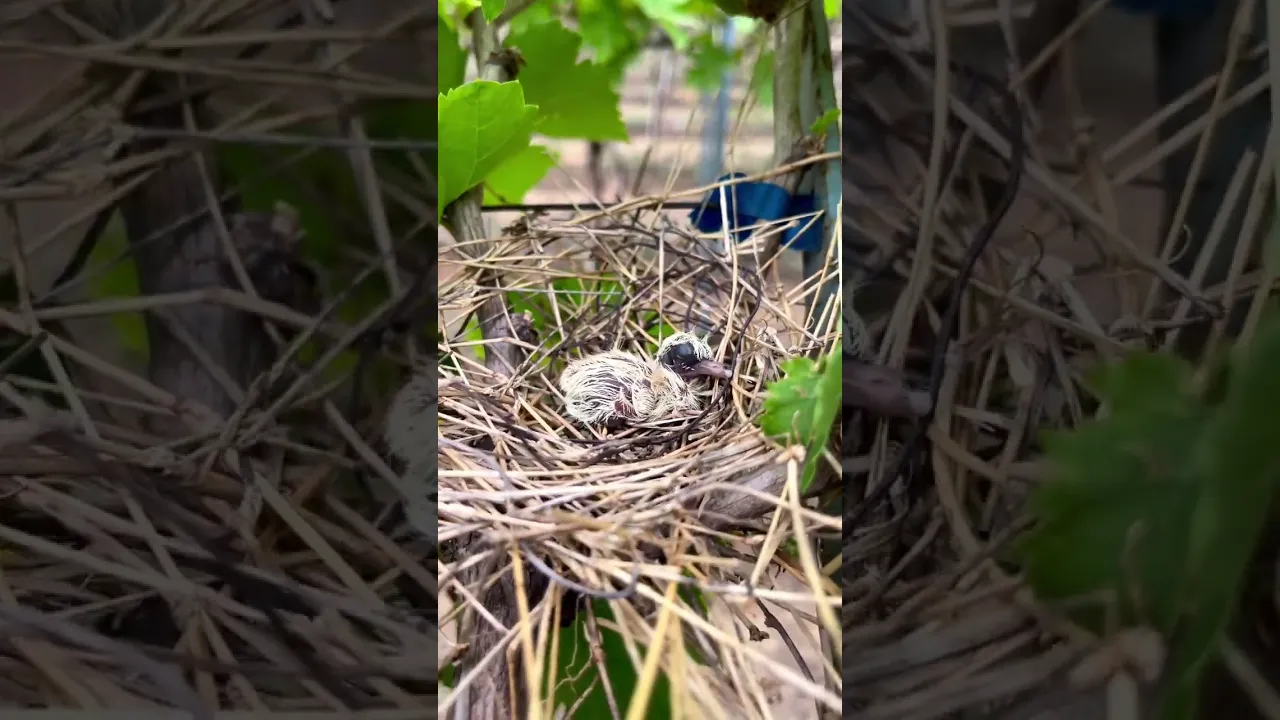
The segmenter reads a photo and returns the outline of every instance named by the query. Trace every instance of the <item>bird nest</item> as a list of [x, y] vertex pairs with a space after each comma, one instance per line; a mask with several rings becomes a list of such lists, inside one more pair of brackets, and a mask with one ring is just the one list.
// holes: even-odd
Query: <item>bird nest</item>
[[[808, 554], [779, 548], [794, 537], [802, 546], [839, 527], [839, 519], [815, 512], [793, 495], [797, 454], [766, 439], [757, 426], [767, 385], [780, 376], [784, 360], [828, 351], [840, 333], [837, 301], [811, 312], [822, 280], [835, 284], [839, 259], [831, 257], [823, 273], [807, 280], [781, 266], [788, 256], [759, 264], [754, 241], [729, 247], [724, 237], [696, 236], [648, 211], [631, 225], [600, 217], [558, 222], [522, 219], [478, 254], [461, 245], [441, 260], [440, 307], [444, 329], [439, 346], [439, 534], [446, 563], [440, 582], [458, 606], [497, 615], [503, 626], [547, 629], [539, 613], [572, 611], [571, 598], [585, 596], [592, 642], [615, 632], [625, 639], [637, 668], [655, 651], [669, 677], [670, 692], [700, 717], [718, 717], [739, 706], [751, 717], [771, 717], [755, 700], [764, 687], [791, 687], [809, 704], [840, 707], [824, 662], [780, 660], [746, 637], [743, 608], [806, 618], [796, 644], [814, 646], [821, 617], [834, 618], [837, 589]], [[660, 340], [680, 330], [706, 336], [716, 358], [733, 368], [733, 380], [698, 386], [701, 412], [610, 430], [588, 427], [571, 419], [556, 381], [568, 361], [612, 348], [652, 358]], [[539, 656], [558, 640], [515, 631], [485, 640], [483, 617], [457, 635], [468, 640], [446, 652], [440, 661], [482, 668], [513, 641]], [[494, 583], [510, 582], [512, 568], [524, 568], [518, 612], [507, 597], [503, 613], [483, 598]], [[480, 682], [463, 675], [441, 710], [452, 706], [464, 686], [481, 693]], [[669, 652], [672, 643], [694, 646], [689, 657]], [[684, 630], [674, 642], [663, 628]], [[485, 316], [505, 304], [507, 316]], [[486, 332], [486, 322], [506, 329]]]

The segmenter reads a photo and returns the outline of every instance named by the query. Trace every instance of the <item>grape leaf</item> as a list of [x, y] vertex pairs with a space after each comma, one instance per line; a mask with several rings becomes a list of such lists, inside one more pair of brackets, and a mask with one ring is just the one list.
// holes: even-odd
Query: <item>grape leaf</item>
[[686, 51], [693, 33], [706, 26], [708, 21], [721, 18], [716, 8], [717, 3], [703, 0], [635, 0], [636, 4], [643, 13], [661, 27], [668, 35], [677, 51]]
[[[123, 222], [118, 215], [109, 221], [100, 238], [91, 251], [82, 277], [88, 278], [88, 292], [90, 299], [136, 297], [140, 294], [136, 265], [130, 254], [128, 238]], [[136, 357], [145, 358], [149, 352], [149, 339], [143, 315], [132, 313], [112, 314], [108, 320], [116, 332], [116, 339], [124, 350]], [[29, 357], [33, 364], [43, 368], [45, 364], [37, 354]], [[35, 377], [43, 377], [48, 371], [34, 372]], [[0, 361], [7, 355], [0, 351]]]
[[773, 50], [769, 50], [760, 53], [752, 69], [752, 73], [749, 85], [749, 92], [756, 96], [761, 107], [771, 107], [773, 100], [774, 54]]
[[628, 134], [621, 115], [619, 95], [613, 84], [613, 74], [610, 69], [594, 63], [577, 61], [581, 40], [578, 35], [559, 25], [545, 23], [530, 26], [508, 35], [506, 46], [518, 49], [527, 64], [521, 69], [519, 79], [529, 102], [538, 106], [536, 130], [546, 136], [600, 141], [627, 140]]
[[523, 200], [527, 192], [537, 185], [555, 163], [555, 159], [551, 155], [546, 147], [539, 145], [529, 145], [518, 153], [510, 157], [494, 169], [485, 180], [485, 204], [519, 203]]
[[785, 442], [801, 444], [806, 447], [806, 457], [800, 488], [804, 492], [811, 484], [840, 406], [841, 382], [840, 344], [836, 348], [823, 359], [821, 365], [806, 357], [793, 358], [782, 364], [783, 377], [768, 386], [759, 425], [767, 436]]
[[461, 46], [456, 32], [439, 16], [438, 21], [438, 58], [437, 77], [439, 86], [438, 92], [445, 93], [461, 85], [464, 81], [467, 56], [466, 52]]
[[480, 183], [497, 167], [529, 146], [538, 109], [525, 103], [522, 87], [518, 82], [497, 83], [489, 81], [472, 81], [440, 96], [438, 115], [439, 140], [438, 179], [438, 218], [447, 206], [465, 192]]
[[535, 0], [513, 16], [508, 26], [509, 32], [514, 33], [522, 32], [530, 27], [546, 23], [560, 23], [561, 17], [558, 8], [558, 0]]
[[823, 136], [839, 119], [841, 111], [837, 108], [830, 108], [814, 121], [809, 130], [809, 134], [818, 137]]
[[705, 33], [693, 39], [687, 52], [689, 64], [686, 77], [691, 86], [700, 90], [713, 90], [724, 84], [724, 72], [732, 67], [739, 60], [739, 53], [719, 45], [710, 33]]
[[1119, 629], [1104, 622], [1111, 618], [1122, 627], [1149, 626], [1161, 631], [1171, 649], [1159, 715], [1166, 720], [1193, 718], [1202, 674], [1238, 602], [1245, 575], [1280, 480], [1280, 449], [1274, 408], [1280, 401], [1280, 375], [1273, 370], [1280, 359], [1280, 317], [1272, 317], [1230, 370], [1222, 402], [1211, 405], [1194, 385], [1192, 368], [1175, 357], [1151, 353], [1134, 356], [1101, 371], [1092, 383], [1107, 407], [1106, 413], [1074, 430], [1050, 435], [1045, 447], [1053, 476], [1031, 494], [1030, 508], [1038, 523], [1015, 546], [1028, 582], [1041, 599], [1110, 598], [1109, 608], [1101, 603], [1077, 611], [1076, 619], [1100, 632]]
[[478, 0], [438, 0], [438, 17], [442, 19], [446, 25], [452, 28], [468, 14], [473, 10], [481, 6]]
[[[1111, 368], [1096, 390], [1108, 405], [1108, 415], [1070, 431], [1046, 434], [1045, 449], [1053, 470], [1052, 480], [1036, 488], [1030, 499], [1030, 509], [1040, 523], [1017, 544], [1026, 578], [1043, 598], [1063, 599], [1101, 591], [1111, 592], [1117, 600], [1117, 618], [1125, 627], [1144, 623], [1166, 633], [1173, 628], [1180, 610], [1177, 604], [1189, 539], [1187, 530], [1199, 491], [1190, 461], [1207, 416], [1194, 395], [1168, 380], [1190, 378], [1190, 368], [1172, 356], [1153, 355], [1132, 357]], [[1096, 606], [1080, 612], [1078, 619], [1101, 633], [1104, 610]], [[1142, 393], [1142, 386], [1155, 391]]]
[[[572, 624], [561, 632], [558, 662], [555, 669], [557, 684], [555, 690], [556, 706], [570, 707], [581, 701], [573, 717], [583, 720], [612, 717], [606, 694], [601, 685], [598, 667], [592, 660], [590, 640], [588, 636], [585, 610], [580, 610]], [[604, 668], [618, 705], [625, 713], [633, 698], [638, 680], [638, 672], [628, 653], [622, 637], [607, 626], [614, 619], [608, 601], [597, 599], [592, 601], [597, 616]], [[647, 711], [643, 717], [657, 720], [671, 717], [669, 681], [665, 674], [659, 674], [650, 697]], [[549, 671], [544, 673], [544, 677], [550, 678]]]
[[491, 22], [501, 14], [505, 7], [505, 0], [481, 0], [481, 5], [483, 16], [487, 22]]
[[593, 50], [596, 62], [610, 67], [616, 78], [625, 67], [626, 62], [638, 54], [652, 26], [648, 18], [631, 6], [624, 6], [615, 0], [578, 0], [575, 4], [579, 31], [584, 45]]
[[1203, 491], [1191, 526], [1187, 612], [1175, 637], [1170, 670], [1174, 679], [1162, 705], [1167, 717], [1191, 715], [1183, 710], [1194, 710], [1200, 678], [1236, 608], [1255, 551], [1280, 486], [1280, 451], [1274, 439], [1280, 436], [1275, 408], [1280, 401], [1280, 373], [1275, 372], [1280, 359], [1280, 315], [1273, 308], [1260, 324], [1257, 333], [1233, 366], [1226, 395], [1207, 427], [1196, 458]]

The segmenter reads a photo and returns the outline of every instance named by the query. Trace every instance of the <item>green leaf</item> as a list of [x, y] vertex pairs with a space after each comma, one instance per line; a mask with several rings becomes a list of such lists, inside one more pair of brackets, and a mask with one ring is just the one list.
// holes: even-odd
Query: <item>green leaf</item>
[[558, 0], [536, 0], [531, 4], [527, 6], [513, 17], [508, 26], [509, 32], [516, 33], [521, 32], [530, 27], [546, 23], [561, 23], [561, 13], [558, 7]]
[[1101, 632], [1143, 625], [1160, 631], [1170, 646], [1167, 689], [1160, 702], [1161, 717], [1170, 720], [1193, 717], [1204, 670], [1237, 605], [1248, 568], [1280, 484], [1280, 428], [1274, 409], [1280, 401], [1280, 317], [1270, 316], [1244, 354], [1232, 362], [1225, 384], [1217, 371], [1208, 388], [1197, 387], [1191, 367], [1175, 357], [1151, 353], [1136, 355], [1096, 372], [1091, 383], [1106, 405], [1105, 414], [1071, 431], [1052, 434], [1045, 445], [1053, 476], [1031, 494], [1030, 508], [1038, 523], [1015, 546], [1028, 581], [1041, 599], [1111, 598], [1075, 613], [1077, 620]]
[[761, 53], [753, 66], [751, 79], [749, 85], [749, 92], [756, 96], [761, 106], [768, 107], [773, 104], [774, 51], [768, 50]]
[[303, 247], [309, 259], [326, 265], [336, 259], [340, 253], [338, 212], [346, 211], [362, 218], [365, 210], [358, 198], [350, 168], [341, 157], [327, 151], [318, 151], [300, 158], [294, 149], [283, 150], [235, 144], [220, 145], [217, 154], [220, 169], [229, 183], [238, 189], [244, 210], [273, 213], [278, 203], [285, 203], [296, 211], [303, 236]]
[[479, 0], [438, 0], [438, 16], [446, 22], [450, 27], [454, 27], [473, 10], [480, 7]]
[[529, 145], [517, 154], [513, 155], [498, 166], [490, 173], [485, 181], [485, 204], [521, 203], [527, 192], [534, 188], [537, 184], [555, 164], [555, 160], [546, 147], [538, 145]]
[[[87, 259], [84, 272], [92, 279], [87, 282], [90, 299], [96, 300], [111, 298], [138, 297], [140, 293], [136, 267], [131, 255], [127, 236], [122, 219], [117, 214], [109, 223]], [[138, 313], [110, 315], [110, 324], [115, 329], [118, 340], [124, 349], [137, 357], [144, 358], [149, 355], [149, 339], [143, 315]]]
[[[1028, 580], [1041, 598], [1062, 599], [1103, 592], [1115, 597], [1117, 618], [1125, 627], [1144, 623], [1164, 632], [1171, 631], [1181, 610], [1177, 605], [1189, 540], [1187, 531], [1198, 494], [1197, 481], [1191, 470], [1191, 457], [1207, 416], [1190, 389], [1190, 369], [1178, 359], [1168, 355], [1146, 354], [1133, 356], [1103, 370], [1094, 384], [1108, 408], [1106, 417], [1088, 422], [1073, 431], [1049, 434], [1045, 439], [1046, 453], [1053, 470], [1052, 480], [1034, 490], [1029, 505], [1039, 524], [1023, 537], [1017, 548]], [[1101, 633], [1104, 614], [1100, 607], [1080, 612], [1078, 619]]]
[[602, 141], [624, 141], [629, 137], [620, 112], [620, 98], [613, 84], [613, 75], [610, 69], [594, 63], [576, 61], [582, 38], [564, 27], [549, 23], [530, 26], [507, 37], [506, 44], [519, 50], [526, 62], [520, 73], [519, 80], [528, 100], [538, 107], [536, 131], [547, 136]]
[[481, 0], [481, 5], [483, 16], [487, 22], [492, 22], [505, 9], [505, 0]]
[[633, 6], [623, 4], [613, 0], [577, 0], [575, 7], [578, 29], [584, 45], [594, 51], [596, 63], [610, 67], [616, 82], [629, 60], [637, 55], [652, 27], [651, 21]]
[[809, 134], [818, 137], [824, 136], [828, 131], [838, 120], [840, 116], [840, 110], [837, 108], [830, 108], [814, 121], [809, 130]]
[[833, 19], [841, 17], [842, 10], [840, 0], [824, 0], [824, 6], [825, 16], [829, 19]]
[[682, 0], [636, 0], [636, 4], [644, 14], [661, 27], [671, 39], [673, 44], [677, 51], [684, 51], [688, 45], [691, 31], [697, 27], [698, 23], [686, 10], [687, 3]]
[[821, 366], [804, 357], [793, 358], [782, 364], [784, 376], [768, 386], [759, 425], [765, 434], [780, 441], [805, 445], [806, 457], [801, 484], [801, 491], [807, 491], [811, 484], [840, 407], [841, 378], [840, 347], [838, 343], [836, 348], [822, 359]]
[[713, 90], [723, 85], [725, 71], [733, 67], [739, 59], [738, 53], [719, 45], [710, 33], [704, 33], [693, 40], [687, 52], [690, 64], [686, 76], [690, 86], [700, 90]]
[[461, 47], [457, 33], [440, 17], [438, 21], [438, 60], [437, 77], [439, 86], [437, 92], [446, 93], [461, 85], [464, 81], [467, 58], [467, 52]]
[[[555, 698], [557, 706], [570, 707], [588, 693], [573, 717], [577, 720], [593, 720], [612, 716], [604, 691], [599, 680], [599, 671], [591, 656], [591, 646], [587, 631], [586, 610], [580, 610], [572, 625], [561, 632], [556, 679]], [[603, 625], [613, 620], [613, 616], [607, 601], [596, 599], [593, 604], [599, 623], [604, 667], [619, 707], [624, 714], [634, 696], [638, 678], [638, 671], [631, 661], [621, 636]], [[663, 674], [659, 674], [644, 717], [659, 720], [671, 717], [669, 679]]]
[[439, 102], [438, 218], [446, 207], [466, 191], [484, 181], [490, 172], [528, 147], [538, 109], [525, 103], [523, 89], [518, 82], [497, 83], [488, 81], [472, 81], [441, 96]]
[[1280, 316], [1273, 307], [1234, 367], [1227, 394], [1205, 431], [1196, 460], [1200, 477], [1205, 480], [1191, 529], [1188, 587], [1190, 602], [1175, 638], [1171, 660], [1174, 684], [1164, 705], [1171, 714], [1193, 706], [1201, 675], [1234, 614], [1257, 545], [1262, 535], [1280, 483], [1280, 453], [1275, 440], [1280, 434], [1275, 408], [1280, 399]]

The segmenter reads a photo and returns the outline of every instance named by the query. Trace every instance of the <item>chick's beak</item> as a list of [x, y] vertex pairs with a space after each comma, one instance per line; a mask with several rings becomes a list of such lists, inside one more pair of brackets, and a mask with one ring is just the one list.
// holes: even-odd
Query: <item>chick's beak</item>
[[730, 379], [733, 373], [722, 364], [713, 360], [708, 359], [699, 362], [692, 367], [693, 374], [724, 379]]

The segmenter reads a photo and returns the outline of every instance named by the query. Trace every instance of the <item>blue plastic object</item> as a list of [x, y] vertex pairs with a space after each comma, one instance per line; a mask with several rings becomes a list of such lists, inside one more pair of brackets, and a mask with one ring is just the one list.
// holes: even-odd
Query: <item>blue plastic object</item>
[[[702, 205], [691, 212], [690, 219], [699, 231], [707, 233], [720, 232], [723, 227], [722, 217], [727, 214], [730, 228], [737, 228], [733, 233], [735, 241], [742, 242], [748, 238], [752, 227], [760, 223], [777, 221], [783, 218], [814, 213], [817, 199], [811, 194], [792, 195], [776, 184], [767, 182], [740, 182], [723, 188], [727, 204], [727, 213], [721, 213], [721, 190], [717, 188], [709, 192]], [[823, 222], [804, 219], [799, 226], [786, 230], [781, 244], [784, 248], [800, 252], [820, 252], [823, 245]], [[717, 182], [746, 177], [745, 173], [734, 173], [720, 178]]]

